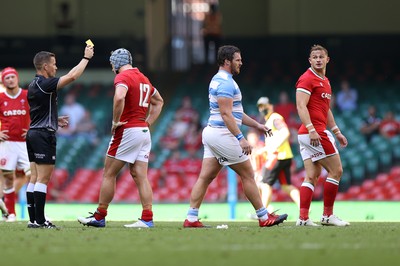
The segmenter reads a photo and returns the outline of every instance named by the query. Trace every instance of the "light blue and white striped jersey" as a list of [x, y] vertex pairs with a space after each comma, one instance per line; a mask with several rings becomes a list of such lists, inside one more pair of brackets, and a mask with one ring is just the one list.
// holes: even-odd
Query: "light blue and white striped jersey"
[[231, 98], [233, 99], [233, 104], [232, 113], [239, 128], [241, 126], [243, 114], [242, 97], [240, 89], [237, 83], [233, 79], [231, 74], [224, 70], [219, 70], [218, 74], [215, 74], [210, 83], [209, 88], [209, 104], [210, 116], [208, 122], [209, 125], [213, 127], [226, 127], [221, 115], [217, 99], [220, 97]]

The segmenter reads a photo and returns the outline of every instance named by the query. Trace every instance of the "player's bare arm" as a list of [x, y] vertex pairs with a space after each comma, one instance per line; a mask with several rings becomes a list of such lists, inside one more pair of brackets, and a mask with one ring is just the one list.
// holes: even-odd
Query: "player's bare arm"
[[307, 105], [309, 101], [310, 97], [310, 95], [301, 91], [297, 90], [296, 93], [296, 105], [299, 117], [305, 127], [308, 129], [309, 133], [310, 140], [310, 144], [315, 147], [320, 145], [320, 141], [321, 137], [319, 135], [316, 131], [312, 124], [308, 109], [307, 110]]
[[164, 103], [163, 99], [158, 91], [156, 91], [156, 93], [152, 96], [150, 100], [149, 113], [146, 119], [147, 124], [150, 126], [156, 121], [160, 114]]
[[73, 68], [65, 75], [61, 76], [56, 89], [60, 89], [71, 83], [80, 77], [88, 64], [89, 60], [93, 57], [94, 53], [94, 49], [93, 46], [91, 46], [87, 45], [84, 51], [84, 56], [78, 64]]
[[332, 128], [332, 127], [336, 126], [336, 123], [332, 112], [331, 109], [329, 109], [327, 115], [327, 126], [328, 128]]
[[297, 91], [296, 94], [296, 105], [298, 113], [302, 123], [305, 125], [307, 125], [311, 123], [311, 121], [309, 113], [307, 107], [310, 97], [308, 94], [301, 91]]
[[341, 147], [346, 147], [348, 144], [347, 138], [343, 135], [340, 129], [336, 124], [333, 114], [331, 111], [331, 109], [329, 109], [327, 119], [327, 125], [335, 135], [340, 144]]
[[[275, 152], [289, 137], [290, 133], [286, 125], [283, 121], [279, 119], [275, 119], [274, 121], [275, 127], [278, 131], [278, 134], [272, 134], [272, 129], [271, 131], [271, 135], [269, 136], [273, 137], [273, 145], [266, 145], [261, 148], [257, 149], [256, 154], [260, 154], [264, 153], [271, 154]], [[277, 126], [275, 123], [276, 120], [282, 121], [285, 126], [283, 127]]]
[[112, 124], [111, 133], [114, 134], [116, 128], [127, 123], [126, 121], [120, 121], [120, 118], [124, 109], [125, 103], [125, 96], [126, 98], [127, 89], [125, 86], [117, 85], [115, 89], [115, 92], [113, 102], [113, 119]]
[[268, 138], [268, 136], [272, 136], [272, 130], [267, 127], [266, 125], [259, 123], [255, 120], [248, 116], [247, 114], [243, 113], [242, 123], [247, 126], [252, 127], [263, 132]]

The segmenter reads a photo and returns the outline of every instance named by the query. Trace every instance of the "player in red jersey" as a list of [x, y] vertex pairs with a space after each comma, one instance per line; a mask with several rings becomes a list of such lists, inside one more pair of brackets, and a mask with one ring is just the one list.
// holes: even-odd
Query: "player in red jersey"
[[[12, 222], [16, 221], [15, 203], [16, 195], [23, 184], [27, 182], [27, 176], [30, 177], [30, 167], [25, 140], [30, 121], [29, 114], [29, 106], [27, 100], [27, 91], [19, 87], [18, 73], [14, 68], [8, 67], [2, 71], [2, 81], [6, 89], [6, 92], [0, 94], [0, 120], [1, 124], [0, 137], [0, 169], [2, 170], [4, 178], [4, 200], [8, 213], [7, 222]], [[25, 175], [16, 179], [15, 174], [15, 169], [24, 171]]]
[[296, 102], [298, 113], [302, 123], [298, 132], [298, 138], [301, 154], [304, 164], [306, 175], [300, 189], [300, 213], [299, 218], [296, 223], [297, 226], [318, 226], [309, 219], [309, 211], [315, 186], [321, 173], [322, 167], [325, 168], [328, 173], [324, 187], [324, 208], [321, 220], [321, 225], [347, 226], [349, 223], [342, 220], [333, 214], [333, 208], [341, 176], [343, 171], [340, 158], [333, 135], [327, 130], [327, 126], [335, 134], [337, 139], [342, 147], [346, 147], [348, 143], [346, 138], [341, 132], [335, 122], [334, 117], [330, 109], [330, 102], [332, 94], [330, 83], [326, 75], [326, 67], [329, 61], [328, 53], [327, 49], [319, 45], [315, 45], [311, 47], [309, 61], [311, 66], [299, 79], [296, 84]]
[[117, 175], [125, 164], [128, 163], [131, 174], [138, 188], [143, 210], [141, 218], [132, 224], [125, 225], [125, 227], [143, 227], [145, 228], [154, 227], [153, 221], [152, 202], [152, 189], [147, 178], [148, 162], [151, 145], [151, 139], [149, 126], [155, 122], [161, 111], [163, 104], [163, 100], [159, 92], [152, 85], [146, 76], [141, 73], [138, 68], [132, 66], [132, 57], [129, 51], [123, 48], [120, 48], [113, 52], [110, 58], [110, 62], [115, 73], [117, 74], [114, 80], [115, 92], [114, 96], [112, 128], [111, 129], [112, 136], [105, 161], [104, 172], [100, 193], [98, 207], [95, 213], [88, 217], [79, 217], [78, 221], [84, 225], [98, 227], [105, 227], [106, 223], [105, 219], [109, 205], [113, 198], [115, 191]]
[[[3, 200], [3, 192], [1, 188], [3, 187], [3, 174], [1, 170], [0, 171], [0, 210], [2, 214], [2, 217], [4, 217], [4, 219], [7, 219], [8, 215], [8, 211]], [[2, 82], [1, 73], [0, 75], [0, 93], [2, 93], [6, 90]], [[1, 122], [0, 124], [0, 129], [1, 127]]]

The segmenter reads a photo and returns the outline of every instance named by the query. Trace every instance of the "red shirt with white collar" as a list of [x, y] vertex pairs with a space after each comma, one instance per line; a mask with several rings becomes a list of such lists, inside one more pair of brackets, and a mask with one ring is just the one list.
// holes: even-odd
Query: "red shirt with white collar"
[[[319, 76], [316, 72], [309, 68], [298, 80], [296, 84], [296, 91], [308, 94], [310, 97], [307, 107], [310, 116], [311, 122], [314, 126], [317, 132], [322, 132], [326, 129], [328, 112], [330, 108], [330, 102], [332, 94], [330, 83], [327, 77], [323, 77]], [[308, 134], [308, 131], [304, 125], [302, 124], [298, 130], [298, 134]]]

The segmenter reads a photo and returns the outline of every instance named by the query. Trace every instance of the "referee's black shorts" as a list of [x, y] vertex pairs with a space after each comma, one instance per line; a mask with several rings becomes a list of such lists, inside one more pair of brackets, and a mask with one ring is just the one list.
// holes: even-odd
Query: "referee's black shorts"
[[30, 162], [34, 162], [38, 164], [55, 164], [56, 158], [56, 131], [50, 131], [44, 128], [35, 128], [28, 130], [26, 140], [29, 159]]
[[261, 174], [262, 176], [262, 182], [267, 184], [271, 186], [278, 180], [281, 185], [290, 185], [291, 183], [291, 172], [290, 170], [292, 162], [292, 159], [286, 159], [282, 160], [277, 160], [277, 162], [271, 170], [267, 169], [264, 164]]

